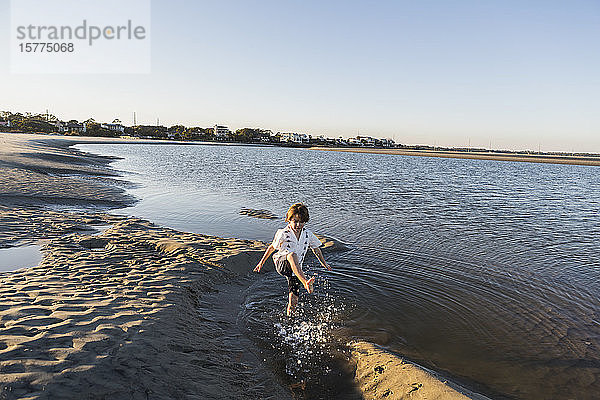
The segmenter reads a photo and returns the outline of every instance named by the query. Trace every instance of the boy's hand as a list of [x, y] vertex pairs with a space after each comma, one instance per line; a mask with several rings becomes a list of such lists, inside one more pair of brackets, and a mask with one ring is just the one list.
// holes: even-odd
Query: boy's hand
[[253, 271], [256, 272], [260, 272], [261, 269], [263, 265], [259, 263], [254, 269]]

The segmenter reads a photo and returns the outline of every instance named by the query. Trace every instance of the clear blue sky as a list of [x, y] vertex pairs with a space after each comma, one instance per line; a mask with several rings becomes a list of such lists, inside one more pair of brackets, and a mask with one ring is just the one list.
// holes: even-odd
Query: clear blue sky
[[358, 134], [392, 138], [401, 143], [484, 147], [554, 151], [600, 152], [600, 1], [515, 1], [511, 0], [399, 1], [267, 1], [152, 1], [152, 73], [144, 75], [10, 75], [8, 61], [10, 1], [0, 0], [0, 110], [40, 112], [47, 110], [64, 119], [120, 120], [131, 125], [133, 111], [137, 111], [138, 123], [155, 124], [157, 116], [165, 125], [211, 126], [218, 122], [232, 128], [251, 127], [349, 137]]

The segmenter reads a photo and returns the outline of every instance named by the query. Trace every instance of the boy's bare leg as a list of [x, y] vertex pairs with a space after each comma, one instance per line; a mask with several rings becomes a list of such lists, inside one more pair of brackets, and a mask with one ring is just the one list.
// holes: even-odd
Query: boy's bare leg
[[312, 293], [314, 290], [314, 285], [315, 277], [312, 277], [309, 279], [306, 278], [302, 270], [299, 266], [299, 262], [295, 253], [289, 253], [287, 256], [287, 260], [289, 261], [292, 271], [296, 275], [303, 285], [308, 292], [308, 293]]
[[298, 299], [300, 299], [294, 293], [290, 292], [289, 295], [289, 300], [287, 310], [287, 316], [291, 316], [294, 312], [298, 303]]

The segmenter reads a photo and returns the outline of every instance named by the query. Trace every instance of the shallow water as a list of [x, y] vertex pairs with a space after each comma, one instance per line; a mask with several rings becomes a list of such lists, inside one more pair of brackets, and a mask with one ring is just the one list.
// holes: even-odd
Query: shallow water
[[24, 246], [20, 246], [0, 249], [0, 272], [13, 271], [23, 268], [27, 268], [36, 266], [40, 263], [42, 258], [41, 247], [40, 245], [28, 245]]
[[[436, 371], [443, 372], [492, 397], [593, 399], [600, 393], [600, 220], [600, 181], [596, 167], [310, 151], [297, 149], [232, 146], [78, 145], [78, 149], [123, 157], [112, 166], [126, 172], [125, 178], [139, 184], [129, 191], [142, 201], [118, 212], [140, 216], [173, 228], [228, 237], [271, 240], [276, 229], [284, 224], [281, 220], [261, 220], [238, 214], [242, 208], [267, 209], [282, 217], [290, 203], [303, 200], [309, 207], [312, 219], [308, 227], [317, 233], [332, 236], [348, 244], [351, 250], [327, 256], [335, 271], [327, 272], [314, 267], [314, 258], [308, 259], [309, 274], [320, 273], [317, 296], [304, 296], [303, 314], [294, 322], [281, 317], [285, 304], [285, 281], [272, 272], [261, 275], [250, 292], [239, 317], [250, 338], [266, 336], [268, 344], [255, 340], [265, 348], [272, 345], [274, 366], [290, 384], [313, 375], [304, 365], [318, 365], [336, 344], [336, 338], [347, 335], [373, 340]], [[315, 342], [312, 358], [305, 362], [297, 352]]]

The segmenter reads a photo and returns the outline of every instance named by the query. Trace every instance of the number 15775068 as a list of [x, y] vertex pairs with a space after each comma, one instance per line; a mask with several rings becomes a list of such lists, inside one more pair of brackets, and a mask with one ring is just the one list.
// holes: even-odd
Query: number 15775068
[[50, 53], [54, 52], [56, 53], [63, 52], [61, 53], [70, 52], [74, 52], [74, 43], [71, 42], [67, 43], [60, 43], [38, 42], [28, 42], [26, 43], [19, 43], [19, 47], [21, 52], [29, 53], [33, 53], [38, 52], [38, 53], [45, 52]]

